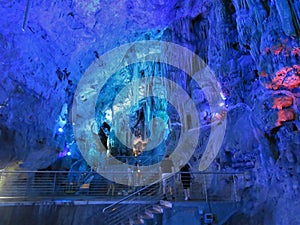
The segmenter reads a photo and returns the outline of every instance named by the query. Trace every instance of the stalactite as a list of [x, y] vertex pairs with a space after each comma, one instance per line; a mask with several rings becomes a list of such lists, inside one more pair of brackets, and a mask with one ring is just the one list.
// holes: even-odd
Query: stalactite
[[296, 36], [300, 37], [300, 3], [297, 1], [292, 1], [288, 0], [289, 6], [290, 6], [292, 19], [296, 34]]
[[[291, 5], [289, 4], [289, 0], [276, 0], [275, 2], [277, 10], [281, 20], [282, 26], [282, 28], [287, 35], [292, 36], [297, 36], [297, 34], [294, 25], [298, 26], [297, 23], [295, 24], [293, 21], [293, 12], [292, 14], [293, 9], [291, 9]], [[294, 19], [295, 23], [296, 21]], [[297, 27], [296, 28], [297, 30]]]
[[[0, 47], [2, 71], [0, 86], [1, 110], [0, 121], [11, 137], [7, 138], [4, 130], [0, 136], [4, 149], [12, 149], [11, 158], [28, 158], [20, 142], [32, 153], [32, 165], [37, 166], [48, 164], [57, 158], [56, 147], [61, 147], [49, 131], [53, 129], [58, 113], [58, 106], [71, 101], [74, 90], [65, 85], [71, 80], [75, 87], [93, 60], [101, 61], [102, 54], [123, 44], [140, 40], [165, 40], [185, 47], [202, 57], [214, 73], [226, 94], [225, 102], [228, 106], [228, 135], [225, 140], [219, 156], [226, 167], [222, 165], [223, 171], [249, 171], [245, 164], [237, 161], [251, 154], [261, 156], [251, 162], [251, 173], [260, 175], [248, 190], [254, 190], [255, 201], [245, 194], [243, 197], [248, 208], [242, 212], [244, 216], [249, 208], [253, 209], [252, 216], [266, 211], [265, 205], [257, 210], [255, 206], [266, 204], [259, 201], [258, 193], [270, 193], [273, 199], [266, 196], [267, 205], [287, 195], [289, 200], [295, 198], [288, 186], [281, 186], [285, 173], [294, 175], [289, 180], [299, 181], [297, 173], [292, 171], [288, 166], [299, 169], [292, 160], [286, 164], [282, 148], [298, 156], [292, 151], [299, 149], [298, 130], [294, 127], [292, 119], [299, 120], [299, 75], [290, 73], [275, 75], [282, 68], [295, 66], [293, 71], [298, 70], [299, 52], [299, 29], [300, 1], [292, 0], [238, 0], [226, 1], [222, 0], [194, 1], [160, 1], [158, 5], [143, 1], [49, 1], [27, 0], [30, 10], [24, 9], [26, 1], [1, 1], [0, 13], [6, 19], [1, 21]], [[100, 125], [106, 118], [106, 111], [112, 109], [112, 126], [121, 142], [131, 148], [134, 128], [138, 121], [135, 114], [143, 114], [144, 118], [139, 121], [145, 136], [155, 133], [156, 124], [151, 124], [152, 118], [163, 117], [168, 120], [168, 113], [175, 117], [180, 116], [182, 121], [175, 120], [173, 128], [176, 133], [174, 139], [178, 140], [180, 125], [186, 132], [190, 127], [190, 100], [182, 99], [176, 102], [176, 106], [167, 108], [167, 98], [177, 98], [175, 86], [168, 84], [164, 78], [174, 81], [193, 98], [204, 121], [207, 132], [195, 151], [196, 160], [199, 160], [208, 136], [211, 116], [203, 93], [193, 89], [198, 88], [184, 72], [170, 66], [155, 62], [143, 62], [130, 65], [110, 77], [99, 96], [96, 117]], [[262, 134], [273, 132], [278, 138], [276, 146], [281, 151], [276, 164], [268, 163], [268, 150], [273, 147], [267, 144], [268, 138]], [[120, 90], [143, 77], [154, 83], [150, 87], [139, 81], [112, 107], [112, 102]], [[175, 59], [190, 72], [197, 67], [186, 55], [178, 55]], [[84, 156], [93, 158], [96, 154], [89, 138], [80, 130], [81, 137], [89, 151]], [[89, 86], [81, 99], [75, 99], [74, 104], [80, 100], [88, 101], [91, 92], [98, 91], [96, 82]], [[68, 70], [70, 79], [55, 73], [58, 67]], [[43, 138], [48, 136], [47, 149], [53, 150], [48, 156], [42, 148]], [[278, 174], [278, 182], [270, 181], [267, 168]], [[230, 165], [229, 158], [221, 155], [231, 151], [234, 152], [235, 164]], [[278, 207], [271, 216], [281, 219], [285, 213]], [[115, 154], [131, 154], [118, 145]], [[281, 207], [293, 210], [296, 205], [289, 201]], [[126, 55], [134, 58], [139, 51], [131, 48]], [[206, 98], [213, 99], [217, 90], [208, 90]], [[47, 156], [48, 162], [40, 163], [36, 159], [42, 155]], [[13, 24], [29, 28], [31, 32], [23, 32]], [[147, 97], [153, 92], [160, 92], [160, 98]], [[289, 222], [278, 222], [278, 224], [290, 224], [295, 221], [292, 217]], [[211, 84], [205, 80], [203, 84], [205, 88]], [[172, 115], [174, 108], [178, 108], [178, 114]], [[87, 112], [83, 109], [79, 112], [84, 116]], [[251, 140], [254, 134], [258, 142]], [[242, 110], [247, 103], [247, 111]], [[261, 75], [258, 81], [256, 72]], [[18, 135], [24, 131], [27, 135]], [[125, 57], [122, 62], [127, 65]], [[82, 129], [92, 129], [87, 126]], [[65, 88], [69, 88], [67, 95]], [[9, 95], [9, 102], [5, 100]]]

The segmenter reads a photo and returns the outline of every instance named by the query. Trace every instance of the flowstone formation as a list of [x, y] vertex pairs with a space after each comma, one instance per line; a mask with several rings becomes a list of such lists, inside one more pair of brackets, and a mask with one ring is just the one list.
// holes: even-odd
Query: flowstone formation
[[[288, 0], [261, 1], [247, 0], [233, 0], [229, 1], [213, 0], [181, 1], [177, 0], [121, 1], [46, 1], [30, 1], [0, 1], [0, 11], [5, 19], [0, 21], [0, 67], [2, 73], [0, 77], [0, 166], [3, 168], [20, 161], [21, 169], [46, 169], [59, 159], [71, 159], [66, 168], [82, 158], [74, 139], [71, 111], [74, 94], [79, 81], [86, 70], [95, 60], [101, 60], [102, 54], [123, 44], [143, 40], [161, 40], [179, 44], [198, 54], [214, 73], [219, 83], [227, 117], [227, 126], [223, 144], [217, 157], [208, 170], [219, 172], [245, 172], [245, 180], [238, 183], [238, 193], [242, 199], [242, 209], [231, 217], [226, 224], [270, 224], [300, 224], [299, 190], [300, 170], [299, 159], [300, 131], [299, 115], [300, 103], [299, 89], [300, 79], [300, 2]], [[114, 131], [110, 105], [112, 98], [111, 91], [116, 93], [133, 78], [160, 74], [177, 82], [189, 93], [196, 105], [202, 130], [197, 148], [190, 160], [194, 171], [198, 170], [200, 159], [205, 149], [210, 130], [210, 124], [222, 118], [222, 113], [212, 116], [205, 96], [199, 87], [185, 76], [183, 72], [150, 62], [142, 65], [134, 65], [119, 72], [107, 85], [110, 90], [99, 97], [95, 136], [105, 121], [108, 125], [105, 130]], [[181, 124], [174, 108], [162, 100], [147, 99], [134, 107], [130, 116], [129, 128], [144, 130], [145, 115], [157, 116], [172, 122], [166, 127], [169, 132], [164, 143], [155, 154], [162, 155], [164, 150], [171, 151], [176, 145], [180, 132]], [[111, 143], [104, 131], [98, 139], [104, 143]], [[147, 114], [146, 101], [151, 101], [154, 108], [151, 113]], [[123, 147], [122, 154], [126, 155], [129, 150]], [[222, 186], [212, 186], [218, 192]], [[116, 153], [121, 149], [116, 148]]]

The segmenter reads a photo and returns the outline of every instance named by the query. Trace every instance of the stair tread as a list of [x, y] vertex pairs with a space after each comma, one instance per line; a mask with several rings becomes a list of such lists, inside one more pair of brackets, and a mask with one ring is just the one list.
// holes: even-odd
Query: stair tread
[[152, 211], [148, 210], [150, 209], [145, 209], [144, 212], [143, 216], [144, 215], [148, 215], [146, 216], [153, 217], [154, 216]]
[[137, 218], [133, 219], [130, 219], [129, 221], [130, 225], [135, 225], [144, 224], [145, 223], [143, 219]]
[[159, 204], [164, 207], [167, 208], [172, 208], [173, 206], [173, 204], [171, 202], [163, 200], [160, 200]]
[[148, 219], [153, 219], [154, 217], [153, 213], [151, 213], [151, 215], [147, 213], [141, 215], [142, 218], [148, 220], [146, 219], [150, 220]]
[[163, 208], [161, 206], [157, 205], [156, 206], [152, 206], [152, 208], [148, 209], [151, 213], [159, 214], [163, 213]]

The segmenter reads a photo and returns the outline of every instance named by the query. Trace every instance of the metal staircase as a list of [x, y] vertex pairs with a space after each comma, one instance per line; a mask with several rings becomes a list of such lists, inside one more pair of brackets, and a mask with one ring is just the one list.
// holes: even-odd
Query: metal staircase
[[[104, 221], [104, 225], [136, 225], [140, 224], [151, 225], [159, 225], [166, 224], [166, 218], [174, 213], [178, 204], [189, 204], [189, 202], [184, 200], [183, 192], [181, 184], [177, 181], [177, 185], [175, 185], [175, 193], [176, 198], [175, 202], [165, 201], [161, 200], [164, 198], [161, 188], [162, 188], [162, 178], [153, 183], [136, 191], [111, 205], [103, 209]], [[214, 213], [218, 214], [219, 222], [216, 221], [212, 224], [219, 224], [226, 216], [235, 211], [240, 200], [236, 188], [238, 177], [243, 177], [243, 173], [202, 173], [198, 172], [193, 174], [196, 179], [192, 183], [191, 192], [193, 201], [190, 203], [192, 206], [195, 202], [205, 210], [204, 215], [199, 215], [203, 220], [201, 224], [210, 224], [209, 220], [205, 217], [209, 216], [214, 217]], [[175, 179], [180, 173], [167, 177], [167, 183], [170, 183], [171, 179]], [[215, 190], [215, 187], [220, 185], [223, 187]], [[212, 203], [214, 207], [210, 207]], [[168, 210], [170, 212], [165, 215]]]
[[[163, 201], [163, 194], [161, 188], [162, 178], [140, 189], [129, 195], [102, 210], [105, 216], [105, 225], [129, 225], [148, 224], [146, 225], [162, 224], [162, 214], [168, 209], [172, 208], [172, 203], [168, 201]], [[172, 175], [166, 178], [167, 182], [175, 177]]]
[[[178, 216], [178, 212], [182, 212], [182, 208], [188, 208], [186, 220], [190, 220], [197, 212], [199, 217], [203, 217], [203, 222], [208, 215], [217, 216], [213, 224], [222, 224], [236, 209], [241, 201], [240, 190], [244, 189], [244, 173], [208, 172], [193, 172], [193, 178], [191, 182], [190, 192], [192, 201], [184, 201], [182, 179], [179, 179], [182, 172], [166, 178], [167, 184], [171, 182], [175, 185], [174, 189], [175, 201], [163, 201], [164, 198], [162, 188], [163, 179], [158, 178], [150, 184], [143, 187], [138, 187], [138, 182], [133, 186], [129, 186], [121, 183], [108, 181], [95, 171], [78, 172], [74, 171], [14, 171], [0, 170], [0, 200], [11, 201], [19, 201], [24, 200], [33, 202], [42, 200], [53, 201], [61, 200], [64, 201], [78, 201], [87, 200], [85, 204], [89, 202], [95, 201], [106, 206], [103, 210], [91, 215], [87, 221], [94, 220], [106, 225], [136, 225], [140, 224], [151, 225], [159, 225], [172, 223], [177, 225], [178, 219], [183, 219], [182, 215]], [[138, 171], [128, 174], [128, 171], [121, 171], [117, 169], [109, 173], [116, 173], [116, 177], [123, 179], [124, 183], [132, 176], [139, 177], [144, 180], [144, 174], [140, 175]], [[158, 176], [158, 171], [152, 171], [152, 173], [147, 173], [147, 177], [153, 177], [153, 179]], [[90, 184], [88, 190], [81, 191], [83, 184]], [[199, 208], [199, 211], [190, 214], [195, 206]], [[110, 186], [113, 186], [113, 191], [109, 192]], [[199, 215], [202, 210], [203, 214]], [[201, 224], [208, 224], [204, 222]]]

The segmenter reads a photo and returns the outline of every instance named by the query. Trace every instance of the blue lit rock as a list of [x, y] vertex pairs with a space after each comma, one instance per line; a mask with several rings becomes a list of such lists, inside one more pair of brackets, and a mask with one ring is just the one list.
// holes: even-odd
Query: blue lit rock
[[[243, 209], [229, 220], [227, 224], [237, 224], [242, 220], [252, 224], [299, 224], [299, 151], [300, 144], [299, 129], [299, 87], [293, 88], [283, 87], [275, 90], [269, 86], [282, 68], [299, 65], [300, 2], [287, 0], [265, 1], [237, 0], [233, 1], [163, 1], [157, 0], [145, 1], [46, 1], [32, 1], [28, 13], [28, 19], [22, 32], [26, 1], [1, 1], [0, 13], [5, 19], [1, 20], [0, 43], [0, 141], [1, 145], [0, 158], [1, 168], [8, 162], [24, 161], [23, 167], [30, 169], [46, 168], [57, 160], [59, 152], [63, 151], [66, 143], [74, 153], [74, 159], [80, 158], [77, 147], [73, 144], [70, 112], [74, 93], [79, 80], [91, 63], [105, 52], [122, 44], [138, 40], [163, 40], [177, 43], [197, 53], [213, 70], [224, 92], [228, 106], [228, 123], [226, 136], [217, 161], [223, 171], [245, 171], [250, 178], [245, 188], [241, 188], [243, 203]], [[212, 119], [202, 92], [184, 77], [174, 75], [176, 81], [182, 84], [196, 102], [204, 132], [200, 143], [204, 143], [209, 131], [208, 125]], [[293, 105], [282, 110], [293, 110], [295, 117], [280, 124], [275, 123], [279, 116], [279, 109], [273, 108], [274, 96], [280, 94], [294, 97]], [[129, 81], [131, 72], [144, 70], [150, 73], [152, 65], [144, 65], [145, 68], [136, 67], [120, 76], [110, 87], [116, 90], [121, 87], [120, 83]], [[169, 152], [175, 146], [181, 124], [175, 119], [171, 124], [174, 130], [166, 141]], [[67, 104], [68, 115], [63, 134], [58, 133], [58, 127], [64, 114], [61, 109]], [[199, 159], [204, 150], [203, 145], [196, 149], [193, 159], [194, 170], [198, 168]], [[108, 108], [112, 96], [107, 94], [103, 101], [103, 105]], [[101, 122], [105, 121], [107, 109], [97, 118]], [[157, 67], [154, 72], [162, 72]], [[174, 109], [168, 109], [171, 115]]]

